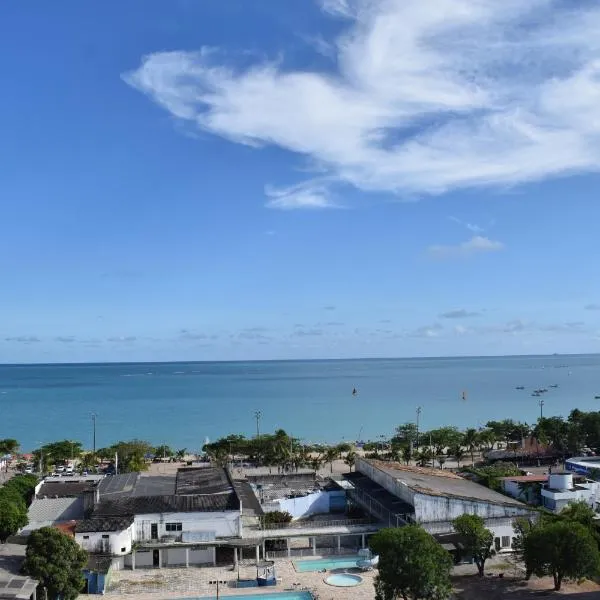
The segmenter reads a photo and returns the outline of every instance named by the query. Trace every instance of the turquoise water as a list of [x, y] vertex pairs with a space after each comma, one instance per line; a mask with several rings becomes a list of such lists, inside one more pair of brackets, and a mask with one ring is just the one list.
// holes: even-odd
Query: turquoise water
[[294, 561], [294, 566], [297, 572], [310, 572], [343, 568], [353, 568], [357, 567], [357, 561], [361, 559], [357, 556], [347, 557], [328, 558], [322, 559]]
[[[257, 594], [256, 593], [250, 594], [240, 594], [221, 596], [226, 598], [239, 599], [266, 600], [312, 600], [312, 596], [310, 592], [304, 591], [300, 591], [296, 592], [277, 592]], [[217, 600], [217, 596], [204, 596], [204, 597], [180, 599], [181, 600]]]
[[361, 584], [363, 580], [360, 576], [356, 575], [348, 574], [335, 574], [327, 577], [325, 581], [327, 584], [338, 587], [354, 587]]
[[[533, 422], [539, 415], [538, 399], [530, 396], [531, 388], [546, 387], [544, 414], [567, 414], [574, 406], [584, 410], [599, 410], [600, 402], [593, 397], [600, 393], [600, 355], [482, 358], [456, 358], [263, 362], [107, 364], [0, 366], [0, 437], [16, 437], [26, 450], [42, 442], [65, 438], [81, 440], [91, 448], [92, 432], [90, 413], [97, 412], [97, 446], [102, 447], [120, 439], [138, 438], [197, 451], [207, 436], [211, 439], [234, 431], [253, 436], [256, 430], [253, 411], [262, 410], [261, 431], [271, 431], [280, 426], [306, 442], [375, 439], [381, 434], [390, 435], [395, 424], [415, 419], [415, 406], [422, 405], [421, 426], [423, 430], [450, 423], [460, 427], [477, 426], [491, 419], [513, 418]], [[514, 390], [517, 385], [527, 386], [525, 391]], [[351, 395], [355, 386], [359, 394]], [[466, 390], [466, 401], [460, 399]]]

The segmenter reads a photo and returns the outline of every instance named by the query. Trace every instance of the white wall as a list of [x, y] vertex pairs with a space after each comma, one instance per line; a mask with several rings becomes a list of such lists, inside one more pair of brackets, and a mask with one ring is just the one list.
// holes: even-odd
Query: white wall
[[450, 521], [464, 514], [472, 514], [477, 515], [485, 519], [523, 515], [528, 511], [519, 506], [498, 505], [482, 501], [470, 500], [458, 498], [439, 496], [433, 496], [422, 494], [415, 494], [414, 498], [415, 502], [415, 515], [417, 522]]
[[[183, 513], [141, 514], [135, 516], [134, 524], [135, 528], [134, 539], [140, 541], [151, 539], [151, 526], [154, 522], [158, 527], [158, 538], [165, 536], [177, 536], [185, 532], [209, 532], [214, 533], [215, 537], [236, 537], [241, 535], [240, 511], [229, 511], [227, 512], [193, 512]], [[177, 523], [182, 522], [182, 532], [171, 532], [166, 530], [166, 523]]]
[[211, 564], [215, 564], [215, 549], [213, 546], [212, 548], [194, 549], [190, 549], [189, 557], [190, 565]]
[[545, 507], [556, 512], [559, 512], [570, 503], [579, 501], [583, 501], [592, 507], [597, 503], [600, 486], [597, 482], [587, 482], [584, 484], [578, 484], [578, 488], [574, 490], [560, 491], [550, 490], [543, 488], [541, 493], [543, 501]]
[[291, 514], [294, 519], [315, 514], [330, 513], [330, 496], [333, 494], [338, 494], [338, 492], [323, 492], [319, 491], [303, 497], [288, 499], [275, 500], [268, 505], [263, 507], [268, 513], [276, 510], [281, 511], [285, 511]]
[[[98, 552], [101, 548], [101, 551], [115, 555], [122, 555], [127, 554], [131, 551], [133, 538], [133, 524], [125, 530], [116, 532], [103, 532], [75, 533], [75, 541], [84, 549], [90, 552]], [[103, 536], [108, 536], [108, 538], [103, 538]]]

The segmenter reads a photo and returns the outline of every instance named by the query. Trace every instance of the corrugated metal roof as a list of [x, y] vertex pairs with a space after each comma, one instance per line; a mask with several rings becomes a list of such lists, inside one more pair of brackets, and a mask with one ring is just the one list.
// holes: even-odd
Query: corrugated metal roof
[[128, 528], [133, 522], [133, 516], [127, 516], [125, 517], [111, 517], [86, 519], [78, 523], [75, 529], [75, 533], [108, 532], [122, 531]]
[[84, 504], [82, 498], [34, 498], [28, 510], [28, 519], [30, 524], [37, 522], [53, 522], [76, 520], [81, 520], [84, 516]]

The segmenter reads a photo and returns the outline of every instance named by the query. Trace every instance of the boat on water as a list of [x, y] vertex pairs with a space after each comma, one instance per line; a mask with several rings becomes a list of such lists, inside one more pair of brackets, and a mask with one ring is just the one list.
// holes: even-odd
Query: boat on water
[[558, 384], [553, 384], [548, 387], [552, 388], [557, 388], [559, 387]]
[[542, 396], [540, 395], [542, 394], [536, 391], [532, 393], [531, 396], [536, 397]]
[[598, 400], [599, 398], [600, 400], [600, 395], [596, 395], [594, 398]]
[[514, 389], [519, 390], [523, 390], [526, 388], [523, 386], [516, 386], [516, 388]]

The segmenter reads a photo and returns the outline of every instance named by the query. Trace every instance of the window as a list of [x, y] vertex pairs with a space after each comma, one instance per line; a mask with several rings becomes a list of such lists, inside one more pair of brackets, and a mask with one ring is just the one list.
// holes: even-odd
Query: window
[[165, 528], [167, 532], [173, 532], [182, 531], [182, 524], [183, 523], [180, 522], [176, 523], [166, 523]]
[[501, 547], [501, 539], [498, 537], [497, 536], [494, 540], [494, 544], [496, 552], [497, 551], [499, 551]]
[[107, 534], [103, 534], [102, 537], [102, 539], [109, 539], [110, 536]]
[[84, 535], [83, 538], [85, 540], [89, 539], [89, 535]]
[[121, 550], [122, 553], [126, 552], [126, 548], [124, 547], [122, 547]]
[[502, 548], [506, 548], [510, 547], [511, 543], [511, 539], [510, 536], [502, 536]]

